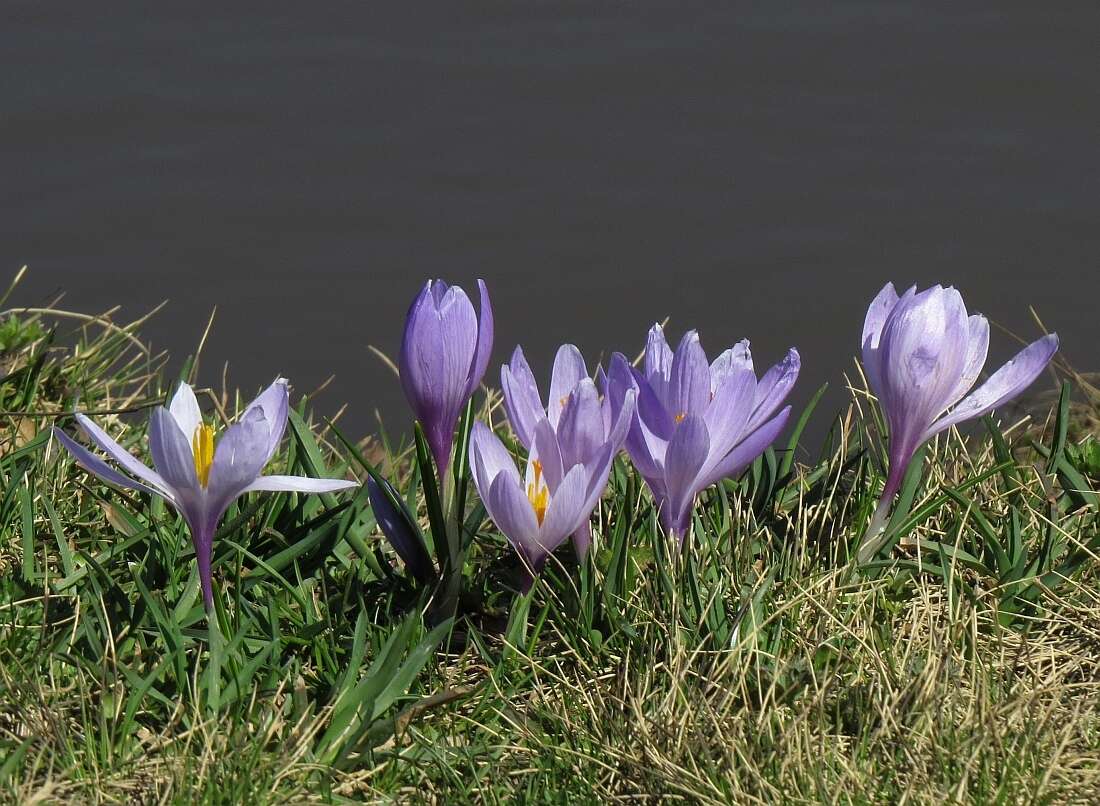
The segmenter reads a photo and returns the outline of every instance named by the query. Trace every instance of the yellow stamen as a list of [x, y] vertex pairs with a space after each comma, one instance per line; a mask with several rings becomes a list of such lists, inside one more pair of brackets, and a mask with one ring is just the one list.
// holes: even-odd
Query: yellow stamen
[[680, 423], [684, 420], [686, 416], [686, 412], [681, 412], [676, 414], [674, 419], [676, 424]]
[[214, 427], [201, 423], [195, 430], [192, 441], [193, 452], [196, 474], [201, 485], [204, 489], [207, 485], [214, 455]]
[[536, 459], [532, 464], [535, 480], [527, 485], [527, 495], [534, 511], [539, 525], [542, 523], [548, 505], [549, 491], [542, 479], [542, 466], [540, 461]]

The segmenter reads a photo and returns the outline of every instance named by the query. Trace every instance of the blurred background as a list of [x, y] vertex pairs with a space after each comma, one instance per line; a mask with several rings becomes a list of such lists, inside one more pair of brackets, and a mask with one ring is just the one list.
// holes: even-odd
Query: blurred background
[[[336, 375], [318, 405], [326, 415], [349, 403], [344, 425], [355, 435], [372, 431], [378, 409], [392, 432], [409, 426], [398, 382], [367, 345], [396, 356], [405, 309], [427, 276], [472, 286], [477, 276], [489, 283], [497, 322], [496, 354], [485, 380], [497, 385], [500, 364], [520, 342], [541, 379], [561, 341], [576, 342], [592, 363], [612, 350], [636, 353], [651, 322], [670, 316], [670, 337], [696, 327], [712, 356], [742, 336], [751, 338], [758, 365], [771, 365], [792, 344], [804, 355], [798, 402], [829, 380], [835, 405], [858, 345], [865, 306], [885, 282], [957, 285], [971, 308], [1030, 339], [1037, 333], [1028, 305], [1062, 335], [1065, 354], [1082, 370], [1096, 369], [1100, 181], [1100, 6], [1094, 2], [961, 4], [918, 2], [516, 2], [237, 4], [216, 6], [6, 2], [0, 32], [4, 88], [0, 119], [0, 265], [6, 278], [30, 265], [17, 304], [38, 306], [64, 290], [62, 307], [96, 313], [118, 304], [132, 318], [169, 299], [144, 332], [178, 364], [195, 348], [214, 305], [218, 312], [197, 381], [219, 386], [225, 360], [231, 385], [251, 390], [283, 373], [304, 393]], [[1008, 335], [995, 332], [991, 356], [1003, 360], [1018, 347]]]

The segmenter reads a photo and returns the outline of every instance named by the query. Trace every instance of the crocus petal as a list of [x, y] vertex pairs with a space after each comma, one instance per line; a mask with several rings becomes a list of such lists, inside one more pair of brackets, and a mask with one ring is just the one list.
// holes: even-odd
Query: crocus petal
[[737, 370], [746, 369], [754, 372], [749, 340], [745, 339], [720, 354], [711, 364], [711, 391], [716, 392], [721, 383], [728, 375]]
[[167, 408], [157, 407], [151, 413], [148, 436], [149, 447], [156, 469], [163, 479], [176, 491], [195, 491], [198, 487], [194, 458], [190, 441], [181, 431], [176, 419]]
[[535, 378], [526, 360], [521, 348], [517, 346], [512, 356], [511, 362], [501, 367], [501, 385], [506, 413], [512, 428], [521, 444], [530, 452], [533, 443], [535, 427], [539, 421], [546, 417]]
[[[661, 407], [647, 381], [634, 371], [620, 352], [612, 355], [609, 376], [609, 392], [612, 413], [622, 413], [628, 393], [634, 392], [636, 396], [648, 395], [650, 403], [657, 415], [668, 421], [668, 416]], [[663, 471], [657, 461], [655, 450], [663, 457], [666, 443], [662, 441], [659, 446], [651, 447], [650, 440], [658, 438], [647, 436], [648, 426], [643, 425], [640, 414], [641, 406], [636, 400], [636, 404], [625, 442], [625, 446], [633, 462], [643, 476], [648, 477], [663, 476]], [[671, 423], [667, 423], [667, 433], [671, 434]]]
[[709, 435], [710, 460], [718, 461], [738, 442], [745, 431], [757, 392], [757, 382], [754, 373], [745, 367], [727, 376], [703, 414], [703, 419]]
[[[607, 425], [607, 443], [611, 446], [613, 453], [618, 452], [623, 446], [631, 425], [636, 407], [636, 401], [637, 393], [635, 389], [628, 389], [618, 409], [617, 414], [613, 413], [614, 407], [610, 405], [604, 405], [601, 412]], [[614, 420], [609, 422], [613, 416]]]
[[1057, 334], [1049, 334], [1030, 344], [999, 369], [983, 384], [958, 404], [949, 414], [937, 421], [924, 437], [926, 439], [962, 422], [985, 415], [1021, 393], [1036, 380], [1049, 363], [1059, 346]]
[[710, 446], [710, 440], [706, 425], [699, 415], [687, 415], [677, 427], [669, 443], [665, 461], [665, 484], [670, 498], [671, 516], [677, 522], [685, 508], [689, 508], [697, 490], [696, 480], [708, 457]]
[[969, 317], [967, 353], [962, 374], [957, 384], [947, 399], [947, 406], [952, 406], [970, 391], [980, 374], [987, 359], [989, 339], [989, 327], [988, 322], [984, 316], [979, 314]]
[[525, 487], [534, 483], [533, 471], [533, 461], [537, 459], [540, 463], [542, 474], [551, 493], [558, 487], [562, 480], [564, 472], [562, 458], [557, 437], [548, 420], [542, 420], [536, 428], [534, 449], [531, 453]]
[[217, 504], [216, 509], [222, 509], [256, 480], [267, 461], [270, 435], [270, 428], [261, 410], [257, 408], [249, 412], [247, 417], [228, 428], [217, 444], [207, 486], [208, 494]]
[[478, 421], [473, 424], [470, 439], [470, 465], [474, 475], [474, 481], [483, 500], [488, 493], [492, 484], [500, 474], [506, 474], [517, 487], [521, 486], [520, 476], [511, 455], [500, 440], [487, 425]]
[[673, 354], [667, 343], [662, 327], [658, 324], [654, 324], [648, 333], [643, 365], [644, 375], [661, 401], [663, 405], [667, 405], [668, 382], [670, 377], [673, 358]]
[[720, 462], [709, 471], [706, 476], [697, 482], [697, 488], [703, 489], [724, 478], [736, 478], [759, 456], [773, 443], [785, 426], [791, 413], [791, 407], [787, 406], [771, 420], [765, 423], [749, 435], [740, 443]]
[[55, 427], [52, 430], [54, 436], [69, 452], [81, 467], [109, 483], [122, 488], [149, 492], [164, 496], [163, 492], [121, 474], [101, 459], [76, 442], [59, 428]]
[[483, 280], [479, 279], [478, 283], [480, 299], [480, 314], [477, 332], [477, 340], [464, 400], [469, 398], [480, 384], [490, 361], [494, 338], [494, 320], [492, 308], [486, 286]]
[[583, 509], [585, 522], [586, 521], [606, 488], [614, 456], [616, 451], [608, 444], [602, 447], [600, 453], [585, 464], [587, 476], [587, 484]]
[[272, 492], [329, 493], [348, 489], [358, 486], [358, 482], [352, 480], [336, 479], [319, 479], [299, 476], [277, 475], [264, 475], [257, 478], [245, 486], [241, 493], [266, 491]]
[[568, 395], [566, 404], [556, 427], [561, 448], [563, 466], [567, 468], [585, 461], [596, 453], [607, 439], [602, 408], [594, 382], [585, 376]]
[[701, 345], [697, 332], [693, 330], [685, 334], [675, 352], [671, 369], [668, 396], [666, 402], [669, 413], [676, 417], [689, 414], [702, 414], [710, 400], [711, 394], [711, 374], [706, 355]]
[[133, 457], [127, 450], [108, 435], [89, 418], [77, 412], [74, 416], [81, 428], [95, 444], [132, 476], [137, 478], [159, 491], [163, 495], [171, 497], [171, 489], [164, 479], [157, 473]]
[[482, 500], [490, 517], [504, 535], [529, 563], [541, 567], [538, 556], [546, 554], [539, 543], [539, 525], [534, 511], [529, 500], [517, 481], [503, 474], [494, 479]]
[[569, 471], [551, 496], [543, 521], [539, 529], [539, 544], [548, 554], [554, 550], [579, 527], [580, 523], [587, 518], [589, 512], [584, 510], [588, 475], [584, 466], [576, 465]]
[[564, 344], [557, 351], [553, 367], [547, 411], [551, 423], [557, 430], [566, 398], [581, 381], [589, 378], [585, 362], [578, 348], [571, 344]]
[[886, 284], [872, 302], [866, 314], [862, 339], [862, 353], [864, 366], [872, 392], [881, 399], [882, 384], [881, 379], [881, 360], [879, 352], [881, 334], [887, 318], [898, 302], [898, 296], [894, 286], [891, 282]]
[[245, 410], [242, 419], [253, 409], [261, 410], [270, 430], [267, 460], [272, 458], [277, 450], [284, 434], [288, 418], [289, 408], [289, 402], [288, 381], [284, 378], [278, 378], [253, 401]]
[[169, 405], [169, 411], [183, 434], [190, 444], [194, 437], [196, 431], [202, 423], [202, 414], [192, 387], [188, 384], [181, 382]]
[[757, 385], [753, 406], [753, 411], [745, 427], [745, 431], [753, 431], [771, 417], [787, 397], [797, 380], [800, 370], [800, 355], [796, 349], [791, 348], [783, 360], [768, 370]]

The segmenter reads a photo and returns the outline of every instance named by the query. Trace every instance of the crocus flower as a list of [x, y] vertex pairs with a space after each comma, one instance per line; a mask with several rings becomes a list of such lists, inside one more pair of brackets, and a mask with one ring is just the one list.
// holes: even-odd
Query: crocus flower
[[230, 426], [216, 443], [214, 427], [204, 423], [192, 387], [182, 382], [167, 408], [159, 406], [152, 411], [148, 431], [148, 442], [155, 470], [141, 463], [84, 414], [74, 414], [88, 438], [120, 466], [123, 474], [55, 427], [52, 432], [82, 467], [115, 486], [148, 492], [163, 498], [179, 512], [189, 526], [196, 554], [204, 604], [209, 612], [213, 606], [211, 570], [212, 544], [216, 526], [233, 500], [245, 493], [260, 491], [333, 492], [357, 485], [352, 481], [260, 474], [279, 446], [288, 419], [288, 392], [286, 379], [278, 379], [248, 406], [236, 424]]
[[462, 289], [439, 280], [428, 281], [414, 300], [407, 315], [400, 353], [400, 378], [408, 401], [425, 434], [441, 478], [449, 469], [456, 422], [467, 402], [480, 383], [488, 364], [493, 342], [493, 315], [485, 284], [479, 280], [481, 318], [480, 323], [470, 300]]
[[[606, 486], [614, 452], [610, 443], [605, 443], [592, 458], [565, 468], [556, 436], [548, 420], [542, 420], [535, 427], [533, 437], [534, 449], [528, 457], [525, 478], [521, 478], [509, 452], [488, 426], [480, 422], [474, 423], [470, 443], [470, 464], [475, 485], [490, 517], [522, 558], [527, 571], [522, 591], [527, 592], [550, 554], [586, 522]], [[566, 403], [566, 410], [577, 405], [574, 401]]]
[[414, 520], [395, 488], [383, 479], [380, 483], [369, 475], [366, 483], [372, 511], [379, 526], [390, 544], [413, 576], [424, 585], [431, 582], [434, 577], [432, 563], [422, 540], [413, 527]]
[[784, 359], [757, 380], [747, 340], [738, 343], [709, 364], [695, 331], [686, 332], [674, 354], [670, 349], [659, 324], [650, 329], [644, 357], [644, 371], [635, 370], [621, 354], [614, 354], [610, 367], [609, 384], [613, 409], [629, 389], [637, 391], [637, 405], [625, 448], [652, 492], [663, 528], [682, 542], [689, 527], [696, 494], [720, 480], [737, 476], [775, 440], [789, 418], [790, 406], [778, 410], [798, 377], [801, 357], [793, 347]]
[[899, 489], [911, 460], [922, 443], [950, 427], [982, 416], [1020, 394], [1040, 375], [1058, 348], [1058, 335], [1050, 334], [1032, 342], [972, 392], [971, 391], [986, 362], [989, 339], [989, 324], [981, 314], [969, 316], [959, 291], [937, 285], [919, 293], [914, 285], [899, 299], [892, 282], [887, 284], [871, 303], [865, 319], [862, 341], [862, 358], [871, 390], [876, 395], [884, 412], [889, 436], [889, 470], [880, 505], [867, 535], [871, 536], [884, 524], [892, 499]]
[[[614, 455], [622, 448], [633, 414], [634, 395], [613, 414], [609, 397], [601, 395], [589, 375], [583, 357], [577, 347], [567, 344], [561, 346], [556, 355], [551, 378], [549, 400], [544, 407], [536, 381], [521, 348], [517, 347], [510, 362], [502, 366], [501, 379], [505, 410], [516, 436], [529, 453], [536, 452], [535, 434], [540, 424], [547, 421], [556, 439], [565, 471], [578, 464], [592, 463], [608, 445]], [[590, 523], [587, 517], [572, 537], [579, 558], [583, 560], [591, 541]]]

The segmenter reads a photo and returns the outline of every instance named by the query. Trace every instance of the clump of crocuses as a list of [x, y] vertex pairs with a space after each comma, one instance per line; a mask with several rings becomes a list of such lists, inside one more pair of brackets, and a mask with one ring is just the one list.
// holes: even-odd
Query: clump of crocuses
[[696, 494], [722, 479], [739, 476], [777, 437], [787, 422], [791, 407], [780, 408], [797, 379], [801, 363], [798, 352], [792, 348], [784, 359], [757, 380], [747, 339], [722, 353], [710, 364], [695, 331], [686, 332], [674, 353], [668, 346], [661, 325], [654, 325], [648, 336], [642, 372], [632, 367], [622, 354], [614, 354], [609, 370], [609, 389], [614, 411], [631, 391], [637, 395], [635, 414], [625, 445], [631, 459], [652, 492], [657, 505], [659, 518], [667, 533], [682, 542], [689, 528]]
[[590, 541], [589, 517], [606, 487], [613, 459], [621, 447], [633, 413], [635, 392], [629, 389], [613, 413], [607, 400], [602, 400], [577, 348], [567, 344], [558, 350], [551, 381], [549, 403], [544, 406], [536, 383], [521, 349], [517, 348], [510, 363], [501, 368], [507, 414], [519, 440], [528, 451], [525, 476], [521, 478], [509, 452], [488, 426], [476, 422], [471, 433], [470, 462], [474, 482], [490, 517], [520, 555], [526, 569], [523, 590], [528, 591], [551, 553], [573, 534], [578, 555], [583, 559]]
[[152, 411], [148, 431], [148, 443], [155, 470], [144, 465], [86, 416], [76, 413], [75, 418], [88, 437], [126, 472], [121, 473], [55, 427], [54, 434], [84, 468], [109, 483], [124, 488], [145, 491], [164, 498], [184, 518], [192, 535], [204, 605], [209, 613], [213, 606], [211, 567], [213, 538], [218, 523], [231, 503], [244, 493], [261, 491], [332, 492], [356, 486], [357, 482], [278, 475], [260, 475], [280, 444], [288, 418], [288, 391], [286, 379], [278, 379], [249, 405], [238, 420], [217, 440], [214, 427], [205, 423], [194, 392], [188, 384], [182, 382], [167, 408], [159, 406]]
[[[556, 441], [563, 468], [567, 471], [574, 466], [593, 463], [609, 445], [613, 455], [621, 449], [634, 413], [634, 394], [613, 415], [609, 398], [601, 395], [589, 374], [583, 357], [576, 345], [561, 345], [556, 355], [550, 382], [548, 402], [544, 405], [537, 383], [521, 348], [517, 346], [509, 363], [502, 366], [501, 381], [505, 408], [510, 423], [519, 441], [530, 454], [536, 453], [536, 435], [542, 423], [548, 423]], [[579, 558], [584, 559], [591, 541], [590, 523], [587, 516], [573, 535], [574, 545]]]
[[872, 302], [866, 316], [862, 341], [863, 362], [870, 388], [879, 401], [885, 417], [889, 440], [889, 469], [883, 493], [860, 553], [864, 560], [873, 552], [875, 535], [885, 523], [893, 497], [898, 491], [914, 454], [924, 442], [951, 427], [986, 414], [1022, 393], [1041, 373], [1058, 349], [1058, 336], [1051, 333], [1030, 344], [971, 392], [986, 362], [989, 340], [989, 324], [981, 314], [969, 315], [959, 291], [937, 285], [919, 293], [914, 285], [899, 299], [892, 282], [887, 284]]
[[480, 323], [469, 298], [462, 289], [440, 280], [430, 280], [414, 300], [407, 315], [399, 359], [400, 378], [406, 397], [425, 435], [441, 478], [447, 474], [450, 464], [456, 422], [466, 404], [480, 383], [488, 365], [493, 343], [493, 318], [491, 305], [484, 282], [479, 279], [480, 301]]

